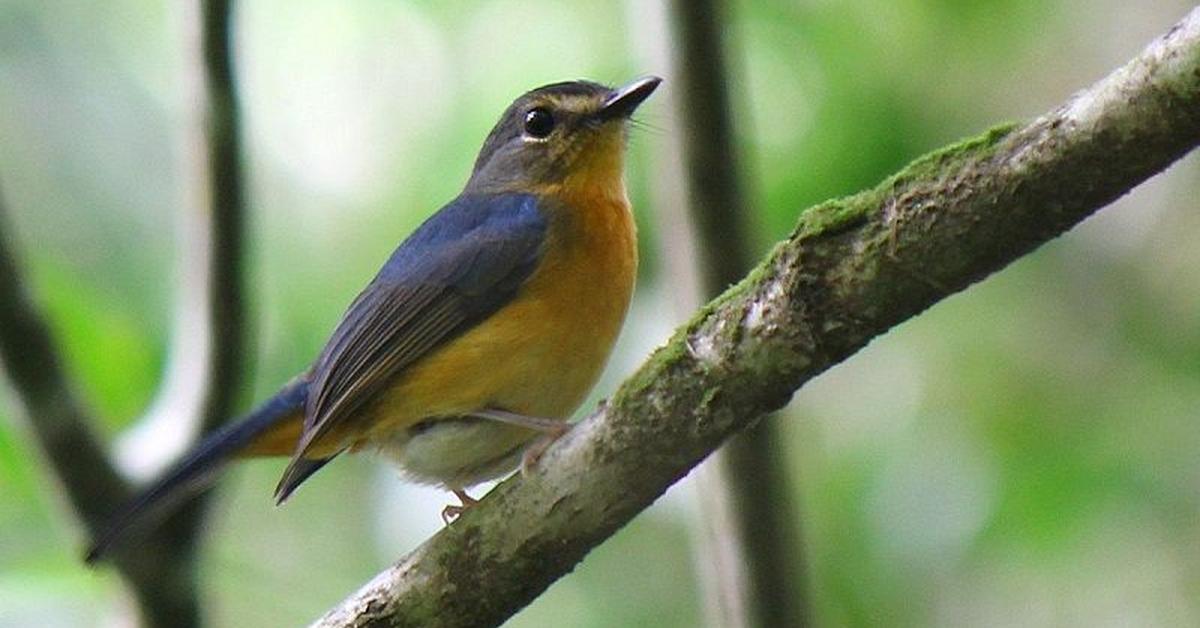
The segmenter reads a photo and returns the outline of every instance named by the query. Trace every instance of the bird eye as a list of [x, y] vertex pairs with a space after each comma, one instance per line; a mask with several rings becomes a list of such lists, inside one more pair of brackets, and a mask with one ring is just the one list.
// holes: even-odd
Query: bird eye
[[554, 116], [546, 109], [542, 107], [538, 107], [533, 109], [526, 113], [524, 121], [524, 131], [528, 136], [539, 139], [547, 137], [553, 131], [555, 124]]

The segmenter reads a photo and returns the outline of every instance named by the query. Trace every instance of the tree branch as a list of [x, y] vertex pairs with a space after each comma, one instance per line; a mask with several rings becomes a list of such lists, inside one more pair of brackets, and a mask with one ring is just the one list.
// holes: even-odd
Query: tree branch
[[[198, 417], [203, 432], [230, 418], [245, 375], [246, 315], [242, 258], [244, 212], [238, 132], [238, 114], [230, 47], [231, 0], [192, 0], [181, 4], [188, 39], [187, 100], [193, 110], [187, 135], [189, 164], [180, 256], [181, 279], [170, 366], [159, 399], [142, 423], [155, 423], [157, 417], [176, 426], [189, 417]], [[14, 383], [36, 437], [85, 528], [94, 539], [104, 530], [114, 511], [128, 500], [131, 490], [91, 431], [92, 421], [77, 400], [62, 367], [44, 316], [27, 296], [15, 258], [8, 250], [0, 205], [0, 312], [0, 360]], [[194, 574], [196, 538], [202, 527], [205, 500], [197, 499], [180, 509], [134, 548], [116, 548], [111, 558], [136, 597], [144, 623], [154, 626], [192, 626], [201, 621]], [[152, 433], [153, 449], [169, 451]]]
[[[696, 476], [704, 514], [700, 525], [705, 531], [703, 559], [713, 563], [712, 568], [704, 571], [710, 623], [716, 626], [806, 626], [803, 580], [803, 560], [795, 511], [780, 448], [779, 416], [769, 415], [722, 446]], [[696, 226], [703, 293], [711, 299], [736, 282], [753, 266], [747, 206], [734, 127], [722, 26], [724, 3], [713, 0], [677, 0], [671, 1], [672, 61], [679, 97], [672, 100], [683, 128], [679, 138], [687, 164], [682, 174], [687, 183], [688, 204]]]
[[[247, 373], [246, 347], [249, 336], [244, 293], [243, 250], [245, 214], [241, 159], [239, 112], [232, 51], [233, 0], [190, 0], [177, 5], [184, 41], [183, 95], [187, 114], [183, 131], [184, 189], [179, 220], [178, 292], [168, 373], [158, 399], [134, 432], [145, 436], [126, 440], [124, 450], [136, 449], [135, 456], [156, 452], [164, 463], [189, 445], [196, 435], [211, 431], [233, 416]], [[201, 621], [194, 578], [194, 564], [210, 495], [201, 493], [176, 510], [151, 534], [155, 542], [162, 544], [180, 574], [175, 583], [181, 594], [186, 591], [192, 606], [163, 622], [150, 618], [150, 625], [195, 626]], [[144, 545], [113, 550], [119, 560], [142, 554]], [[164, 446], [162, 434], [176, 434], [175, 447]]]
[[[243, 265], [245, 214], [239, 134], [240, 126], [232, 52], [232, 0], [192, 0], [178, 4], [185, 42], [184, 96], [187, 113], [182, 146], [185, 160], [183, 209], [180, 213], [179, 289], [167, 380], [154, 407], [144, 420], [150, 442], [164, 433], [154, 427], [165, 425], [183, 436], [190, 417], [193, 435], [215, 429], [235, 414], [238, 397], [247, 376], [248, 328]], [[171, 539], [178, 555], [190, 557], [199, 545], [195, 542], [203, 523], [207, 495], [199, 495], [172, 515], [158, 533]], [[173, 459], [178, 452], [157, 442], [155, 449]], [[194, 439], [176, 438], [180, 450]], [[134, 437], [131, 450], [148, 446]]]
[[248, 373], [246, 357], [251, 334], [248, 323], [244, 267], [245, 202], [240, 137], [240, 112], [237, 95], [232, 38], [233, 0], [206, 0], [201, 3], [202, 23], [199, 30], [203, 39], [199, 66], [204, 73], [206, 93], [209, 99], [207, 110], [201, 114], [204, 125], [197, 137], [207, 160], [208, 177], [206, 182], [211, 193], [210, 204], [212, 239], [208, 285], [212, 358], [208, 365], [209, 387], [201, 412], [201, 430], [206, 433], [228, 421], [235, 411], [238, 392], [242, 389]]
[[23, 406], [27, 421], [49, 464], [54, 469], [70, 503], [89, 530], [95, 532], [105, 523], [112, 505], [125, 499], [129, 493], [129, 487], [111, 464], [92, 429], [93, 419], [80, 403], [64, 370], [45, 317], [31, 297], [17, 263], [17, 255], [10, 249], [12, 237], [5, 233], [8, 223], [4, 201], [0, 197], [0, 303], [4, 304], [0, 309], [0, 361]]
[[612, 402], [588, 417], [545, 453], [535, 473], [501, 483], [482, 503], [380, 575], [316, 623], [321, 626], [444, 626], [497, 624], [523, 607], [734, 433], [750, 425], [755, 417], [783, 406], [801, 384], [863, 347], [874, 337], [1052, 239], [1200, 144], [1200, 12], [1198, 8], [1129, 64], [1054, 111], [1020, 128], [1005, 127], [924, 157], [873, 190], [813, 207], [803, 214], [794, 232], [749, 277], [704, 308], [619, 389]]
[[[93, 419], [80, 403], [66, 374], [44, 314], [30, 297], [15, 255], [9, 248], [10, 238], [4, 231], [7, 224], [3, 201], [0, 197], [0, 304], [0, 361], [17, 394], [32, 432], [72, 507], [88, 532], [95, 536], [103, 530], [114, 506], [128, 500], [130, 488], [111, 463], [92, 429]], [[116, 556], [116, 566], [129, 582], [147, 622], [156, 625], [170, 625], [195, 609], [194, 590], [191, 586], [191, 566], [174, 560], [169, 547], [156, 537], [147, 541], [138, 552]]]
[[243, 265], [245, 209], [241, 162], [239, 110], [233, 63], [232, 0], [189, 0], [176, 5], [185, 51], [181, 79], [185, 123], [180, 141], [183, 165], [183, 191], [177, 227], [179, 255], [176, 267], [177, 294], [169, 362], [163, 384], [153, 406], [135, 428], [123, 437], [121, 451], [136, 461], [130, 465], [138, 474], [150, 475], [175, 459], [191, 443], [191, 436], [213, 430], [234, 415], [238, 394], [246, 377], [246, 358], [249, 334]]

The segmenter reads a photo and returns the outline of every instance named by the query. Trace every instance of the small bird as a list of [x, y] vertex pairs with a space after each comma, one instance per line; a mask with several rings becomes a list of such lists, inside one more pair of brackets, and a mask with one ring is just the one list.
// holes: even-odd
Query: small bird
[[547, 445], [567, 429], [567, 421], [598, 379], [616, 340], [631, 299], [637, 266], [636, 233], [622, 173], [630, 116], [662, 82], [659, 77], [646, 77], [615, 89], [589, 81], [558, 82], [524, 93], [507, 108], [484, 142], [463, 191], [404, 240], [346, 311], [314, 363], [249, 415], [209, 435], [115, 516], [108, 530], [95, 539], [85, 560], [97, 562], [130, 527], [163, 514], [191, 494], [208, 487], [228, 461], [249, 456], [291, 456], [274, 496], [281, 504], [302, 482], [342, 452], [377, 451], [396, 463], [409, 480], [446, 487], [462, 501], [442, 511], [447, 522], [475, 502], [464, 489], [509, 473], [523, 460], [529, 466]]

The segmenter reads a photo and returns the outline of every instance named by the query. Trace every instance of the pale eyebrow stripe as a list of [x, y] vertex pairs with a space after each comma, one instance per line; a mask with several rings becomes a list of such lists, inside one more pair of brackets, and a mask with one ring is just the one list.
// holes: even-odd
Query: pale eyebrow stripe
[[596, 99], [582, 95], [573, 95], [557, 96], [559, 97], [542, 99], [532, 104], [536, 106], [555, 107], [563, 109], [569, 112], [580, 113], [589, 113], [595, 111], [599, 103]]

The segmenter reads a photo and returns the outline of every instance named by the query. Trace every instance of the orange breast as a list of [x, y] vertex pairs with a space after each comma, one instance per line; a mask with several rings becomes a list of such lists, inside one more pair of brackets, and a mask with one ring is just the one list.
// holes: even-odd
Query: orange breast
[[546, 245], [539, 265], [513, 301], [486, 320], [409, 368], [375, 406], [376, 417], [371, 432], [379, 436], [402, 430], [428, 417], [459, 415], [490, 407], [543, 418], [567, 418], [578, 407], [602, 372], [619, 332], [632, 295], [637, 263], [635, 227], [622, 185], [617, 194], [608, 189], [557, 190], [563, 206], [551, 211]]

